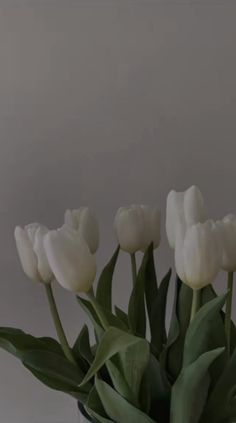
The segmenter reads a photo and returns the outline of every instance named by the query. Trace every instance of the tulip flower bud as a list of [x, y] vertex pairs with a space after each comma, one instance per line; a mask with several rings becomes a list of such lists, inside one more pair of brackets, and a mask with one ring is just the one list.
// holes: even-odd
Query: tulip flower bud
[[167, 198], [166, 217], [166, 231], [169, 244], [171, 248], [175, 248], [176, 233], [178, 225], [181, 223], [181, 227], [185, 222], [183, 205], [184, 201], [184, 193], [182, 192], [177, 192], [173, 190], [168, 194]]
[[18, 226], [15, 229], [15, 239], [19, 257], [22, 265], [22, 267], [25, 273], [30, 279], [46, 283], [50, 283], [53, 277], [53, 275], [48, 263], [44, 248], [43, 241], [44, 236], [48, 233], [48, 229], [44, 226], [37, 223], [26, 225], [24, 229]]
[[222, 269], [228, 272], [232, 272], [236, 271], [236, 215], [227, 215], [221, 221], [217, 221], [217, 226], [219, 230], [219, 234], [222, 247], [221, 266]]
[[157, 208], [144, 205], [133, 205], [128, 207], [121, 207], [117, 212], [115, 218], [115, 228], [119, 244], [123, 250], [131, 254], [140, 251], [145, 251], [152, 242], [155, 249], [160, 245], [160, 212]]
[[199, 289], [213, 282], [214, 279], [220, 269], [221, 251], [217, 226], [214, 222], [209, 220], [204, 223], [200, 223], [190, 226], [185, 233], [178, 228], [176, 239], [175, 260], [177, 273], [182, 281], [194, 289]]
[[65, 224], [61, 229], [48, 232], [44, 239], [44, 246], [49, 264], [59, 284], [66, 289], [77, 293], [82, 292], [88, 292], [91, 287], [96, 275], [96, 267], [95, 256], [91, 254], [90, 250], [83, 237], [76, 231]]
[[179, 192], [171, 191], [168, 195], [167, 199], [166, 218], [166, 231], [169, 244], [171, 248], [175, 248], [176, 234], [179, 226], [181, 226], [181, 232], [185, 226], [185, 230], [192, 225], [199, 222], [203, 223], [206, 219], [206, 215], [204, 203], [202, 195], [200, 191], [196, 186], [192, 186], [184, 192]]
[[95, 217], [90, 212], [89, 208], [85, 207], [81, 207], [81, 208], [73, 210], [66, 210], [65, 215], [65, 223], [69, 226], [77, 231], [84, 238], [86, 242], [89, 247], [91, 253], [93, 254], [97, 251], [99, 244], [99, 230], [98, 223]]
[[143, 251], [145, 252], [151, 243], [153, 242], [153, 248], [155, 249], [159, 246], [161, 238], [160, 229], [160, 225], [161, 217], [160, 210], [156, 207], [152, 207], [144, 205], [142, 205], [141, 208], [143, 213], [144, 219], [144, 226], [145, 224], [144, 233], [144, 240], [142, 250]]
[[122, 207], [118, 210], [116, 214], [114, 223], [117, 236], [120, 247], [125, 251], [131, 254], [143, 249], [144, 245], [144, 233], [145, 229], [143, 212], [141, 207], [137, 205], [133, 205], [129, 207]]

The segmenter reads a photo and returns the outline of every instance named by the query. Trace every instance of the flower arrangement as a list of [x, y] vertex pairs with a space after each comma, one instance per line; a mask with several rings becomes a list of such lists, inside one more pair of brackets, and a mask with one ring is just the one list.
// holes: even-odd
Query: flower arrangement
[[[170, 191], [167, 199], [166, 220], [166, 230], [169, 243], [174, 252], [176, 272], [175, 293], [170, 327], [166, 328], [167, 300], [171, 271], [170, 269], [159, 283], [156, 276], [154, 252], [160, 243], [160, 213], [157, 208], [145, 206], [120, 207], [115, 218], [115, 228], [119, 245], [98, 279], [95, 292], [93, 285], [96, 274], [95, 256], [99, 243], [99, 233], [97, 221], [87, 208], [65, 212], [65, 225], [60, 229], [51, 231], [38, 223], [15, 229], [16, 246], [24, 272], [31, 279], [40, 283], [45, 289], [57, 334], [58, 340], [47, 337], [36, 338], [19, 329], [0, 327], [0, 346], [21, 360], [22, 364], [38, 379], [48, 387], [69, 394], [77, 400], [81, 414], [90, 422], [147, 423], [231, 423], [236, 421], [236, 329], [231, 317], [233, 286], [233, 275], [236, 270], [236, 216], [229, 215], [220, 221], [207, 220], [204, 202], [199, 189], [194, 186], [183, 192]], [[79, 305], [89, 314], [94, 330], [91, 336], [85, 324], [73, 346], [69, 346], [59, 315], [52, 289], [55, 280], [64, 288], [74, 292]], [[131, 293], [127, 312], [114, 305], [112, 299], [112, 281], [120, 249], [130, 255], [132, 274]], [[228, 283], [224, 295], [218, 296], [212, 285], [220, 269], [227, 273]], [[141, 264], [137, 266], [136, 256], [139, 251], [142, 255]]]

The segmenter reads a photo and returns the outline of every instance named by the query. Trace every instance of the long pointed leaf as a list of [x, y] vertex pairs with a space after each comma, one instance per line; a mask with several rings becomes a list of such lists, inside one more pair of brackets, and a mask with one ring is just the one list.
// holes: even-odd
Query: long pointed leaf
[[120, 247], [118, 246], [116, 250], [111, 259], [102, 272], [102, 273], [99, 279], [97, 287], [96, 296], [97, 300], [102, 307], [111, 311], [112, 309], [112, 285], [113, 275], [119, 253]]
[[141, 411], [133, 406], [129, 403], [113, 389], [106, 383], [96, 378], [95, 385], [100, 398], [104, 408], [109, 417], [113, 420], [118, 423], [122, 423], [126, 422], [133, 423], [154, 423], [154, 421]]

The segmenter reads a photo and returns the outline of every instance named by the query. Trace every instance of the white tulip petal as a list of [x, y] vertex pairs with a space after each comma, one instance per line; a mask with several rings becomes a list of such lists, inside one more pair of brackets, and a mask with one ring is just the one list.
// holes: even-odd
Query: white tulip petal
[[206, 219], [206, 211], [205, 209], [203, 197], [198, 187], [194, 186], [191, 186], [184, 194], [184, 212], [186, 224], [187, 227], [199, 222], [204, 222]]
[[153, 246], [155, 250], [158, 246], [159, 246], [161, 238], [160, 229], [160, 225], [161, 217], [160, 210], [156, 207], [154, 207], [143, 205], [141, 207], [143, 213], [144, 219], [145, 230], [144, 231], [144, 244], [142, 250], [142, 251], [146, 251], [146, 250], [153, 241]]
[[166, 216], [166, 231], [169, 244], [171, 248], [175, 248], [176, 233], [179, 223], [183, 224], [184, 220], [184, 210], [183, 206], [184, 202], [184, 193], [182, 192], [177, 192], [172, 190], [168, 195], [167, 197]]
[[99, 232], [98, 223], [94, 216], [91, 214], [88, 208], [83, 208], [85, 209], [81, 210], [80, 217], [80, 222], [78, 230], [81, 235], [83, 236], [89, 247], [92, 254], [93, 254], [97, 251], [99, 244]]
[[232, 215], [228, 215], [221, 221], [217, 222], [222, 247], [221, 268], [228, 272], [232, 272], [236, 271], [236, 216]]
[[25, 273], [29, 278], [34, 280], [38, 280], [39, 278], [37, 267], [37, 259], [36, 255], [33, 250], [32, 245], [26, 231], [20, 227], [16, 227], [14, 235], [15, 235], [16, 246], [21, 263], [23, 269]]
[[123, 250], [129, 253], [134, 253], [138, 251], [143, 249], [144, 243], [145, 229], [145, 225], [143, 213], [141, 207], [133, 205], [129, 207], [122, 207], [117, 211], [114, 224], [119, 244]]
[[184, 241], [183, 253], [185, 274], [187, 283], [194, 289], [199, 289], [213, 282], [220, 268], [220, 254], [217, 231], [216, 227], [211, 220], [203, 224], [199, 223], [188, 228]]
[[65, 223], [72, 228], [78, 231], [80, 235], [84, 238], [89, 247], [92, 254], [93, 254], [97, 251], [99, 244], [99, 229], [97, 219], [93, 216], [88, 207], [83, 207], [73, 210], [67, 210], [65, 213]]
[[44, 246], [43, 240], [45, 235], [48, 233], [48, 229], [44, 226], [40, 226], [35, 233], [33, 248], [34, 251], [37, 257], [37, 263], [38, 271], [40, 275], [42, 280], [46, 283], [50, 283], [51, 282], [53, 278], [53, 274], [49, 265], [45, 251]]
[[92, 284], [96, 274], [96, 266], [95, 257], [91, 254], [87, 245], [83, 239], [79, 238], [77, 234], [73, 236], [71, 232], [66, 233], [65, 227], [62, 231], [51, 231], [44, 237], [44, 245], [49, 264], [57, 280], [64, 288], [74, 292], [88, 292]]

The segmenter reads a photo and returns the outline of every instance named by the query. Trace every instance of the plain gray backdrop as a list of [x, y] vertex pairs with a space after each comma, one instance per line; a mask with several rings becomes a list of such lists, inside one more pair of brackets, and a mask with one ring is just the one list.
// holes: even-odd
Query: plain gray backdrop
[[[68, 207], [90, 206], [99, 218], [101, 229], [101, 244], [97, 258], [99, 270], [109, 257], [116, 244], [112, 226], [114, 213], [119, 206], [134, 203], [158, 204], [162, 211], [162, 243], [157, 253], [158, 275], [163, 274], [173, 262], [172, 252], [168, 248], [164, 230], [165, 195], [173, 188], [181, 190], [194, 183], [200, 186], [208, 206], [209, 215], [215, 218], [236, 210], [236, 3], [228, 0], [172, 0], [155, 1], [147, 0], [28, 0], [0, 1], [0, 238], [0, 268], [1, 272], [0, 297], [0, 325], [19, 327], [38, 336], [55, 334], [42, 287], [27, 280], [23, 274], [16, 254], [13, 236], [14, 225], [38, 221], [54, 228], [62, 224], [64, 211]], [[17, 360], [0, 350], [0, 423], [76, 423], [76, 408], [73, 400], [61, 394], [50, 391], [33, 378]], [[72, 343], [85, 319], [73, 296], [59, 287], [55, 287], [58, 304], [67, 333]], [[114, 292], [118, 304], [125, 305], [131, 288], [129, 260], [123, 253], [119, 261], [119, 270], [116, 274]], [[218, 289], [225, 290], [225, 276], [220, 274]]]

